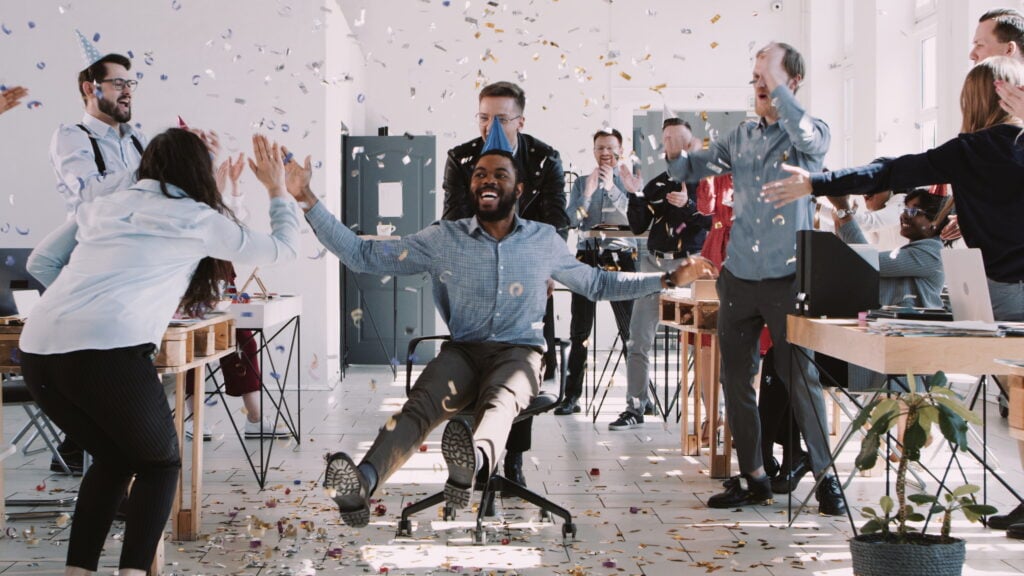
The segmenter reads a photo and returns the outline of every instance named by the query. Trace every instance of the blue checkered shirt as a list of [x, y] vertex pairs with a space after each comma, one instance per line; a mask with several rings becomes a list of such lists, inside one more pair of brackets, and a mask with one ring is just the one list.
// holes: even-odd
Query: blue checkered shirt
[[512, 232], [498, 242], [480, 227], [475, 217], [453, 221], [441, 221], [400, 240], [378, 241], [360, 239], [318, 202], [305, 216], [320, 242], [353, 272], [389, 275], [430, 274], [435, 303], [455, 342], [499, 342], [544, 348], [543, 320], [547, 299], [547, 279], [552, 278], [591, 300], [632, 300], [661, 290], [661, 274], [614, 273], [596, 269], [578, 261], [552, 226], [515, 217]]

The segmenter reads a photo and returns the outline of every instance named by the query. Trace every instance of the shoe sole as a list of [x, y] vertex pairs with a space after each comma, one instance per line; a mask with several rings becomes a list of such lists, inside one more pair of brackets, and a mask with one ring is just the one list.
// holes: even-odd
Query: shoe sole
[[243, 436], [248, 439], [267, 437], [270, 438], [285, 438], [290, 436], [290, 433], [286, 431], [280, 431], [282, 432], [268, 433], [254, 433], [246, 432]]
[[618, 431], [631, 429], [640, 427], [644, 423], [634, 423], [636, 424], [619, 425], [609, 424], [609, 430]]
[[818, 512], [820, 516], [830, 517], [839, 516], [843, 516], [847, 515], [847, 509], [840, 510], [836, 510], [832, 511], [824, 510], [819, 504], [819, 510]]
[[329, 456], [325, 473], [324, 488], [335, 491], [331, 496], [338, 507], [343, 522], [347, 525], [356, 528], [367, 527], [369, 520], [369, 508], [367, 500], [368, 496], [362, 494], [364, 488], [359, 478], [359, 474], [355, 463], [345, 453], [336, 453]]
[[448, 479], [444, 487], [445, 500], [447, 504], [457, 509], [465, 508], [469, 505], [476, 473], [476, 451], [470, 429], [462, 421], [451, 420], [445, 429], [442, 438], [441, 448], [442, 454], [448, 469]]
[[749, 499], [742, 502], [736, 502], [724, 503], [716, 505], [709, 500], [707, 506], [714, 509], [727, 509], [755, 505], [766, 506], [774, 504], [774, 500], [771, 498], [766, 498], [764, 499]]

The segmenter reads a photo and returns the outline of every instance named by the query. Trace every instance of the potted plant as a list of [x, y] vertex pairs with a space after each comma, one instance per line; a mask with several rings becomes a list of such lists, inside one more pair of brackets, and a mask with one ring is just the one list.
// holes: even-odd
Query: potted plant
[[[898, 451], [895, 488], [896, 500], [887, 495], [880, 498], [880, 511], [866, 506], [861, 513], [868, 520], [859, 534], [850, 540], [854, 574], [865, 576], [882, 575], [926, 574], [930, 576], [960, 575], [965, 557], [964, 540], [949, 536], [953, 511], [959, 510], [972, 522], [997, 511], [994, 507], [977, 503], [973, 496], [980, 488], [970, 484], [953, 488], [941, 487], [938, 496], [925, 493], [906, 495], [906, 477], [910, 462], [918, 462], [935, 424], [954, 450], [966, 451], [968, 423], [979, 423], [978, 417], [967, 409], [956, 394], [948, 387], [945, 374], [940, 371], [928, 379], [927, 392], [880, 395], [863, 407], [852, 425], [857, 428], [868, 427], [855, 463], [859, 470], [868, 470], [875, 466], [882, 441], [893, 428], [902, 429], [902, 445]], [[924, 507], [933, 514], [941, 514], [939, 535], [921, 533], [907, 524], [925, 521], [925, 516], [914, 509], [914, 505]], [[914, 382], [914, 377], [909, 374], [907, 382]]]

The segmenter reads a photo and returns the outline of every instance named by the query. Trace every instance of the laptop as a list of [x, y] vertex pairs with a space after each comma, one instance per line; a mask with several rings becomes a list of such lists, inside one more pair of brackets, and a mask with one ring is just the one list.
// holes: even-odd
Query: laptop
[[12, 294], [16, 310], [16, 315], [23, 320], [27, 318], [41, 297], [39, 291], [34, 290], [12, 290]]
[[943, 250], [941, 254], [943, 263], [946, 284], [955, 321], [977, 321], [993, 323], [994, 319], [985, 270], [980, 249], [961, 249]]

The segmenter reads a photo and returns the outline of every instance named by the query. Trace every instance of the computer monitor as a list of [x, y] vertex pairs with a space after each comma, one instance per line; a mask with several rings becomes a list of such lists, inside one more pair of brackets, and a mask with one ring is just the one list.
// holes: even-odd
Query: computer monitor
[[797, 285], [798, 291], [796, 307], [799, 314], [818, 317], [856, 318], [858, 313], [879, 307], [879, 274], [876, 268], [857, 252], [832, 233], [809, 230], [797, 231]]
[[17, 313], [12, 290], [28, 290], [35, 289], [41, 292], [45, 290], [44, 286], [27, 272], [26, 267], [27, 260], [32, 250], [31, 248], [0, 248], [0, 316], [9, 316]]

